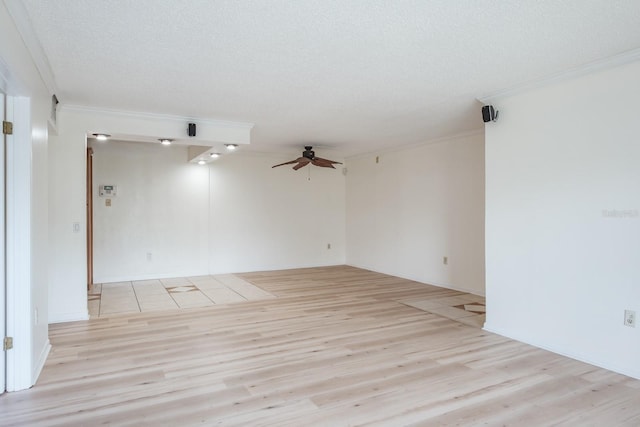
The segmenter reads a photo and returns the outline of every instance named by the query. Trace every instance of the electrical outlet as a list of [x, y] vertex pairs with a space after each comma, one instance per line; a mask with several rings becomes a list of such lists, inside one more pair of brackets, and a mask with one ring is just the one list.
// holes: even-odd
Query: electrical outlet
[[624, 324], [627, 326], [631, 327], [635, 327], [636, 325], [636, 315], [635, 311], [631, 310], [625, 310], [624, 315]]
[[152, 261], [152, 253], [150, 252], [149, 251], [146, 255], [147, 261], [150, 261], [148, 262]]

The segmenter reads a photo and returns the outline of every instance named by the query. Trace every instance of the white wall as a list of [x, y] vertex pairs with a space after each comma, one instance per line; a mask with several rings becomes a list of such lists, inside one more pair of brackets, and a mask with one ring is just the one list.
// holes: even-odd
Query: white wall
[[[216, 161], [203, 166], [187, 162], [187, 147], [163, 147], [158, 144], [114, 142], [91, 144], [94, 149], [94, 277], [95, 283], [163, 277], [170, 277], [343, 264], [345, 260], [345, 200], [344, 177], [340, 169], [312, 168], [310, 178], [308, 170], [294, 171], [288, 168], [271, 169], [272, 165], [290, 159], [268, 155], [228, 154]], [[105, 198], [97, 197], [99, 184], [114, 184], [119, 187], [110, 207], [105, 206]], [[152, 261], [147, 260], [147, 253], [152, 253]]]
[[[486, 126], [486, 187], [487, 329], [535, 345], [629, 375], [640, 378], [640, 329], [623, 326], [623, 309], [632, 309], [640, 314], [640, 124], [638, 104], [640, 97], [640, 61], [632, 64], [566, 81], [493, 102], [500, 109], [500, 121]], [[619, 217], [607, 217], [603, 211], [620, 211]]]
[[340, 165], [335, 169], [308, 166], [296, 172], [287, 166], [271, 169], [272, 165], [290, 160], [295, 154], [278, 157], [263, 155], [244, 155], [237, 153], [225, 157], [211, 165], [211, 250], [210, 273], [217, 273], [280, 269], [341, 264], [345, 263], [345, 180]]
[[[349, 159], [347, 181], [347, 263], [355, 266], [427, 283], [484, 295], [484, 143], [482, 134], [474, 134], [440, 141], [418, 147]], [[443, 264], [444, 256], [448, 257], [448, 265]]]
[[[94, 235], [96, 241], [94, 263], [96, 281], [131, 280], [149, 277], [194, 275], [339, 264], [345, 263], [345, 198], [344, 177], [340, 171], [313, 167], [309, 182], [307, 170], [295, 171], [285, 167], [272, 170], [271, 165], [288, 160], [297, 153], [280, 156], [268, 155], [228, 154], [209, 166], [194, 166], [178, 160], [179, 146], [166, 151], [158, 158], [148, 158], [143, 155], [148, 146], [127, 144], [127, 156], [117, 147], [113, 153], [96, 145], [94, 193], [98, 185], [114, 183], [119, 186], [120, 195], [113, 199], [113, 207], [106, 208], [96, 195]], [[100, 130], [131, 135], [152, 135], [175, 132], [176, 123], [157, 117], [122, 115], [106, 112], [63, 108], [59, 113], [57, 136], [51, 138], [50, 161], [50, 224], [53, 249], [50, 273], [49, 322], [57, 322], [84, 319], [87, 315], [86, 285], [85, 157], [88, 132]], [[166, 202], [157, 185], [170, 185], [169, 197]], [[169, 233], [157, 233], [159, 226], [169, 226]], [[73, 233], [74, 222], [80, 223], [80, 232]], [[205, 184], [207, 201], [201, 199]], [[147, 252], [152, 252], [152, 262], [147, 261]], [[161, 207], [171, 205], [168, 215]], [[190, 194], [178, 192], [188, 186]], [[203, 182], [199, 172], [208, 173]], [[127, 204], [127, 213], [122, 208], [122, 204]], [[198, 213], [187, 212], [186, 206]], [[164, 166], [153, 165], [160, 161]]]
[[[87, 282], [86, 219], [86, 159], [87, 135], [96, 132], [133, 136], [184, 138], [188, 119], [171, 116], [108, 111], [72, 106], [61, 106], [58, 115], [58, 135], [50, 138], [49, 167], [49, 221], [52, 250], [50, 256], [49, 283], [49, 323], [88, 319], [86, 291]], [[222, 143], [247, 143], [250, 133], [250, 125], [197, 119], [199, 136], [194, 141], [204, 140]], [[152, 266], [146, 263], [146, 249], [144, 255], [145, 264], [140, 267], [143, 274], [150, 273]], [[73, 223], [80, 223], [80, 232], [73, 232]]]
[[[58, 115], [58, 135], [53, 135], [49, 139], [49, 233], [51, 244], [49, 272], [49, 323], [88, 319], [87, 300], [86, 204], [85, 178], [86, 172], [86, 134], [73, 118], [60, 111]], [[80, 224], [80, 231], [75, 233], [73, 227], [74, 222]]]
[[[129, 142], [108, 141], [104, 142], [93, 142], [94, 244], [94, 283], [128, 280], [208, 274], [209, 180], [208, 168], [187, 162], [187, 147]], [[106, 206], [107, 198], [99, 197], [98, 188], [100, 184], [116, 184], [118, 193], [116, 197], [110, 197], [111, 206]]]
[[[17, 119], [12, 143], [19, 143], [20, 147], [9, 149], [9, 153], [17, 153], [7, 168], [15, 167], [15, 173], [10, 173], [18, 184], [19, 194], [7, 204], [10, 211], [19, 204], [21, 213], [27, 212], [27, 236], [19, 236], [16, 247], [8, 248], [8, 252], [18, 249], [21, 262], [17, 267], [21, 270], [11, 272], [21, 280], [15, 284], [21, 288], [13, 291], [7, 301], [10, 306], [7, 311], [14, 329], [6, 332], [14, 335], [14, 348], [7, 356], [7, 386], [14, 390], [26, 388], [34, 384], [50, 348], [48, 337], [47, 315], [48, 259], [48, 214], [47, 147], [50, 94], [4, 3], [0, 4], [0, 81], [9, 95], [14, 96]], [[18, 294], [26, 297], [24, 306], [22, 298], [11, 301], [11, 297]], [[26, 117], [26, 127], [19, 122]], [[12, 305], [19, 300], [20, 306]], [[17, 230], [8, 230], [8, 235]], [[8, 218], [14, 212], [8, 212]]]

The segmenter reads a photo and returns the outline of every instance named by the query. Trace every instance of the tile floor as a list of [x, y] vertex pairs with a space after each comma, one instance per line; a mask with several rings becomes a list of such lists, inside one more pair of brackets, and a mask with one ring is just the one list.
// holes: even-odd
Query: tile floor
[[466, 293], [461, 293], [457, 295], [446, 297], [433, 299], [407, 300], [401, 301], [402, 303], [424, 311], [433, 313], [470, 326], [483, 327], [486, 317], [486, 309], [484, 297]]
[[[200, 307], [262, 299], [275, 298], [275, 296], [233, 274], [162, 279], [95, 284], [88, 294], [89, 313], [91, 317], [103, 317], [118, 314]], [[464, 293], [458, 293], [452, 296], [437, 298], [404, 300], [400, 302], [406, 305], [475, 327], [483, 327], [486, 316], [485, 297]]]
[[91, 317], [103, 317], [118, 314], [210, 306], [229, 303], [262, 299], [275, 298], [275, 296], [248, 282], [232, 274], [221, 275], [132, 281], [114, 283], [94, 284], [88, 295], [89, 313]]

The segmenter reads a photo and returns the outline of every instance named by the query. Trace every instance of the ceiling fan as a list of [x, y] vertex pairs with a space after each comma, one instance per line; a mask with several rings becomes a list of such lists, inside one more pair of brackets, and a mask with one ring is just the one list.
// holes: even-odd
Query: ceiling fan
[[343, 164], [340, 162], [334, 161], [317, 157], [316, 158], [315, 153], [312, 149], [312, 146], [305, 146], [305, 150], [302, 154], [302, 156], [294, 160], [276, 165], [272, 166], [273, 168], [285, 165], [297, 163], [292, 169], [297, 170], [305, 166], [310, 163], [316, 166], [330, 168], [334, 168], [335, 170], [334, 164]]

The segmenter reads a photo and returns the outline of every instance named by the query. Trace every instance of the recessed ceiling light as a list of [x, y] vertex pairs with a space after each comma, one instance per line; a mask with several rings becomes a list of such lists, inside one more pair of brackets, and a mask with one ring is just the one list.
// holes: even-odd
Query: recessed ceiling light
[[220, 153], [211, 153], [210, 156], [212, 158], [216, 158], [220, 157]]
[[94, 133], [93, 135], [97, 140], [101, 141], [105, 141], [112, 135], [99, 133]]
[[234, 150], [238, 147], [237, 144], [225, 144], [226, 148], [229, 150]]
[[206, 161], [201, 159], [201, 161], [200, 159], [197, 163], [200, 165], [202, 165], [206, 164]]
[[165, 146], [171, 145], [172, 141], [171, 139], [159, 139], [159, 140], [162, 145], [167, 145]]

